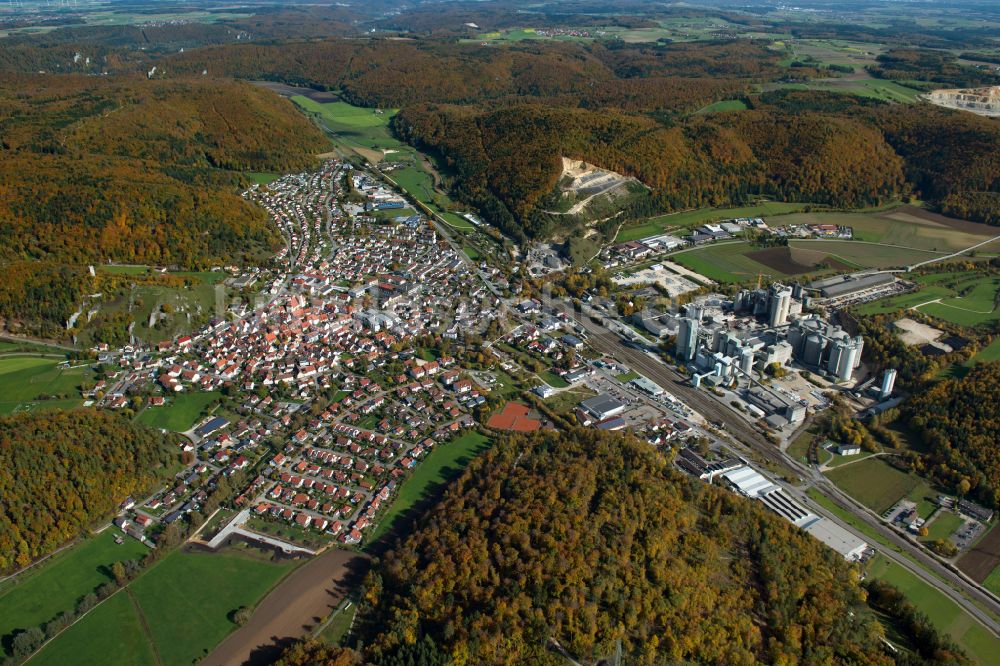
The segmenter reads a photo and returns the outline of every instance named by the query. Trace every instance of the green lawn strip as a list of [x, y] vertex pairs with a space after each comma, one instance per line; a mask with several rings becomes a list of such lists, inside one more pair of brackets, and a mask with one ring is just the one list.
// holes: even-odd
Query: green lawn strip
[[216, 391], [208, 392], [195, 392], [175, 394], [168, 398], [168, 404], [158, 407], [151, 407], [141, 412], [137, 418], [139, 422], [151, 427], [178, 432], [188, 431], [209, 409], [222, 395]]
[[798, 435], [789, 445], [786, 452], [795, 459], [801, 462], [808, 462], [808, 451], [810, 443], [815, 436], [813, 432], [806, 430]]
[[1000, 361], [1000, 337], [998, 337], [986, 347], [977, 353], [972, 360], [985, 362], [994, 361]]
[[928, 535], [925, 539], [926, 541], [945, 540], [960, 527], [965, 523], [961, 517], [950, 511], [940, 510], [935, 515], [934, 519], [927, 525], [928, 529]]
[[510, 375], [502, 371], [495, 371], [496, 382], [492, 387], [490, 392], [494, 391], [501, 396], [505, 398], [509, 398], [519, 393], [521, 389], [518, 382]]
[[1000, 595], [1000, 565], [992, 570], [985, 580], [981, 583], [985, 588], [996, 594]]
[[842, 509], [815, 488], [810, 488], [807, 493], [811, 499], [828, 511], [833, 514], [869, 539], [873, 544], [877, 544], [885, 548], [889, 548], [893, 550], [897, 549], [885, 543], [880, 535], [873, 528], [850, 513]]
[[95, 267], [98, 272], [102, 272], [110, 274], [123, 275], [147, 275], [150, 271], [150, 267], [142, 265], [99, 265]]
[[941, 273], [919, 276], [914, 279], [920, 286], [918, 291], [866, 304], [856, 309], [861, 314], [875, 314], [917, 307], [921, 312], [959, 325], [971, 327], [1000, 320], [1000, 310], [994, 309], [995, 298], [1000, 290], [1000, 278], [984, 279], [982, 275], [974, 274], [965, 277], [961, 274]]
[[328, 532], [320, 533], [312, 529], [302, 529], [296, 524], [279, 519], [259, 517], [252, 515], [244, 525], [249, 530], [262, 534], [272, 536], [291, 544], [312, 550], [317, 550], [327, 544], [332, 540]]
[[616, 377], [619, 381], [624, 382], [628, 382], [639, 377], [639, 373], [634, 371], [630, 371], [625, 373], [621, 374]]
[[477, 432], [467, 432], [454, 440], [443, 444], [437, 444], [424, 460], [420, 462], [414, 472], [401, 485], [393, 501], [381, 518], [379, 523], [368, 539], [368, 543], [374, 543], [392, 527], [395, 521], [417, 503], [436, 492], [449, 481], [458, 476], [471, 459], [489, 447], [490, 439]]
[[188, 664], [205, 656], [236, 627], [229, 615], [241, 606], [253, 607], [286, 575], [298, 565], [295, 561], [275, 563], [231, 553], [196, 553], [177, 550], [168, 555], [130, 585], [131, 591], [147, 620], [157, 648], [165, 664]]
[[544, 371], [538, 375], [541, 379], [554, 388], [566, 388], [571, 385], [552, 371]]
[[192, 278], [208, 285], [214, 285], [230, 277], [227, 273], [219, 271], [178, 271], [167, 273], [167, 275], [185, 278]]
[[79, 399], [49, 399], [47, 400], [20, 402], [12, 402], [0, 401], [0, 415], [8, 415], [16, 413], [31, 411], [39, 411], [59, 409], [65, 410], [74, 409], [83, 406], [85, 400]]
[[917, 291], [881, 300], [869, 302], [855, 308], [859, 314], [879, 314], [893, 312], [900, 310], [906, 310], [934, 299], [945, 297], [953, 292], [943, 287], [933, 286], [926, 286]]
[[141, 666], [156, 664], [153, 649], [142, 628], [136, 608], [126, 591], [122, 590], [107, 599], [78, 622], [54, 639], [31, 660], [32, 664], [63, 666], [67, 664], [101, 664], [107, 666]]
[[353, 603], [349, 607], [338, 610], [323, 630], [318, 636], [319, 639], [330, 645], [339, 645], [349, 630], [352, 624], [357, 611], [357, 605]]
[[149, 549], [134, 539], [128, 538], [120, 546], [113, 541], [117, 530], [109, 529], [57, 554], [35, 567], [5, 582], [0, 590], [0, 638], [16, 630], [44, 624], [63, 612], [74, 610], [79, 599], [112, 579], [109, 568], [114, 562], [141, 558]]
[[827, 467], [834, 468], [843, 466], [849, 463], [857, 462], [868, 458], [875, 454], [872, 452], [863, 452], [859, 454], [851, 456], [842, 456], [831, 451], [832, 459], [826, 463]]
[[882, 514], [902, 498], [918, 488], [922, 482], [916, 475], [907, 474], [892, 467], [878, 458], [869, 458], [858, 463], [826, 472], [826, 476], [852, 497], [878, 514]]
[[901, 590], [911, 602], [927, 615], [931, 622], [940, 631], [948, 635], [973, 658], [984, 664], [996, 663], [995, 656], [1000, 648], [1000, 641], [990, 636], [988, 631], [949, 598], [906, 569], [884, 557], [878, 556], [868, 566], [868, 574], [874, 578], [887, 581]]

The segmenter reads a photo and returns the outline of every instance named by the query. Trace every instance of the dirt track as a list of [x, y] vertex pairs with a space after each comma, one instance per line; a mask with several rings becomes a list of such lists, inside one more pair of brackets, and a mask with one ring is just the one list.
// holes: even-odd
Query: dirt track
[[331, 549], [297, 569], [268, 594], [255, 611], [249, 623], [228, 637], [201, 663], [205, 666], [230, 666], [271, 663], [279, 652], [295, 639], [304, 635], [330, 613], [351, 587], [358, 583], [368, 567], [369, 561], [364, 555], [337, 549]]

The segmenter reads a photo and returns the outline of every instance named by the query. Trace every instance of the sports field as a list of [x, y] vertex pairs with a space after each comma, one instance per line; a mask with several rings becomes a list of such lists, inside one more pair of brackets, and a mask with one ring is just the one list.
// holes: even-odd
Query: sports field
[[216, 403], [221, 396], [218, 391], [200, 392], [195, 391], [176, 394], [167, 398], [168, 403], [160, 407], [150, 407], [140, 413], [137, 419], [140, 423], [155, 428], [177, 432], [184, 432], [190, 429], [198, 420], [202, 416], [208, 413], [211, 406]]
[[130, 584], [127, 589], [116, 594], [43, 649], [34, 660], [43, 664], [98, 663], [113, 666], [131, 664], [190, 664], [202, 658], [229, 633], [237, 628], [229, 615], [240, 606], [253, 607], [269, 590], [298, 564], [293, 561], [276, 563], [236, 553], [191, 553], [178, 550], [168, 555]]
[[474, 457], [488, 448], [491, 440], [476, 432], [468, 432], [450, 442], [436, 445], [427, 458], [420, 463], [411, 476], [404, 481], [392, 503], [369, 538], [368, 543], [374, 543], [391, 529], [397, 520], [418, 503], [437, 492], [446, 483], [457, 476]]
[[270, 172], [253, 172], [246, 174], [249, 179], [255, 183], [266, 185], [281, 177], [282, 174]]
[[865, 506], [880, 514], [886, 511], [902, 498], [908, 496], [913, 497], [926, 495], [929, 491], [925, 482], [915, 475], [905, 473], [892, 467], [878, 458], [868, 458], [853, 464], [839, 467], [826, 473], [827, 477], [843, 490]]
[[947, 597], [910, 572], [880, 555], [873, 559], [868, 566], [868, 572], [871, 577], [885, 580], [900, 589], [911, 603], [928, 616], [933, 625], [940, 631], [947, 634], [972, 657], [982, 664], [996, 664], [995, 656], [1000, 648], [1000, 641], [991, 636], [989, 632]]
[[42, 625], [61, 613], [74, 610], [79, 599], [112, 579], [109, 568], [114, 562], [142, 558], [149, 549], [134, 539], [127, 539], [120, 545], [114, 542], [115, 531], [109, 529], [53, 556], [38, 566], [4, 582], [0, 588], [0, 655], [5, 642], [1, 639], [16, 630]]
[[64, 361], [63, 357], [56, 355], [31, 355], [13, 353], [0, 357], [0, 414], [7, 414], [34, 409], [59, 407], [66, 409], [81, 405], [80, 388], [83, 383], [94, 381], [95, 374], [89, 365], [66, 368], [59, 367]]

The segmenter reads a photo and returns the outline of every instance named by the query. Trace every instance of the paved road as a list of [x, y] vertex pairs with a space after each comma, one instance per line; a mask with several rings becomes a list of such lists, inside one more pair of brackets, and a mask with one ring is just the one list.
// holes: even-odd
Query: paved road
[[[957, 603], [995, 635], [1000, 637], [1000, 624], [983, 607], [1000, 616], [1000, 605], [994, 597], [968, 578], [945, 565], [887, 525], [876, 515], [850, 498], [819, 472], [785, 455], [750, 424], [705, 392], [691, 386], [677, 373], [665, 364], [642, 351], [625, 345], [621, 338], [581, 313], [573, 312], [572, 316], [588, 331], [590, 344], [596, 349], [617, 358], [673, 393], [690, 407], [710, 419], [724, 422], [729, 432], [759, 455], [804, 480], [807, 487], [814, 487], [841, 509], [847, 511], [873, 529], [887, 542], [901, 549], [922, 566], [916, 567], [911, 560], [887, 549], [880, 549], [891, 559], [921, 578]], [[818, 513], [832, 519], [863, 539], [869, 539], [809, 500], [802, 489], [795, 489], [795, 494]]]
[[27, 336], [18, 336], [7, 334], [0, 334], [0, 340], [3, 340], [16, 343], [23, 343], [47, 347], [60, 350], [69, 351], [80, 351], [73, 347], [60, 344], [39, 338]]

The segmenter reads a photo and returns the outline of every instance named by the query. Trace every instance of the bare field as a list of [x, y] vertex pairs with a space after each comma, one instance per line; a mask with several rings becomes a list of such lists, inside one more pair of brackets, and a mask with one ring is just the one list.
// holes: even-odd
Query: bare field
[[331, 613], [352, 587], [358, 583], [370, 564], [367, 557], [357, 553], [333, 548], [297, 569], [268, 594], [258, 606], [249, 622], [222, 642], [202, 663], [206, 666], [237, 666], [243, 664], [272, 663], [274, 659], [288, 643], [307, 634]]
[[820, 251], [794, 247], [773, 247], [765, 249], [747, 253], [746, 256], [780, 273], [791, 275], [803, 274], [814, 270], [821, 265], [836, 270], [851, 270], [851, 266]]
[[982, 583], [990, 574], [993, 570], [1000, 566], [1000, 530], [995, 527], [958, 561], [958, 567], [976, 581]]

